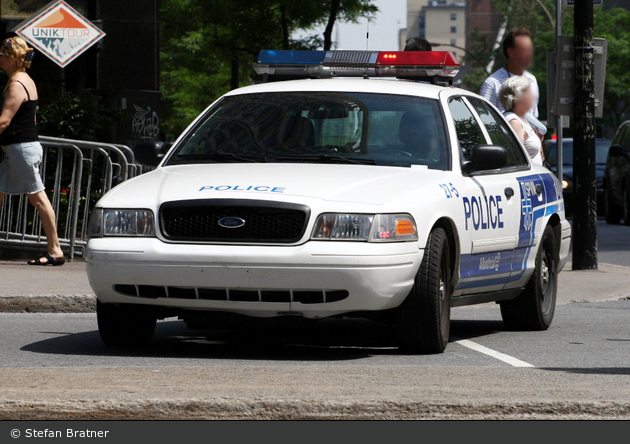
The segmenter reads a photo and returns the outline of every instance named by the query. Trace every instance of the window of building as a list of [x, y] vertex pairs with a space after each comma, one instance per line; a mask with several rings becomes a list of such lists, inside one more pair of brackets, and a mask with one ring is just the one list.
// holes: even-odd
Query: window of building
[[450, 43], [451, 45], [455, 45], [456, 47], [457, 43], [457, 39], [453, 38], [454, 39], [451, 39]]
[[455, 33], [457, 32], [457, 28], [454, 26], [452, 26], [451, 29], [451, 33]]
[[458, 20], [457, 19], [457, 13], [451, 13], [451, 15], [450, 16], [452, 21]]

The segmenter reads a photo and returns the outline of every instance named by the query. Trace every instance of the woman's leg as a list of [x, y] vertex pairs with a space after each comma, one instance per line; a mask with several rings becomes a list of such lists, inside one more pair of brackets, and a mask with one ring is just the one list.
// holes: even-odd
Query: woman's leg
[[[39, 192], [34, 194], [28, 194], [28, 199], [34, 207], [38, 210], [44, 231], [47, 238], [47, 245], [48, 253], [56, 259], [61, 259], [64, 255], [60, 246], [56, 226], [56, 218], [51, 204], [44, 190]], [[47, 262], [47, 258], [40, 258], [40, 261], [44, 263]]]

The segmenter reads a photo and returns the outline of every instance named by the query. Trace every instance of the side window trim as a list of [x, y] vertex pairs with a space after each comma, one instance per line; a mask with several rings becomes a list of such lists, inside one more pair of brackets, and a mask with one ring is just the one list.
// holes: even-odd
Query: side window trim
[[462, 94], [454, 94], [445, 98], [445, 109], [449, 110], [449, 120], [453, 125], [455, 130], [454, 134], [456, 138], [455, 143], [457, 150], [459, 159], [460, 169], [465, 163], [464, 155], [457, 130], [457, 126], [454, 118], [450, 110], [450, 106], [453, 101], [460, 101], [470, 113], [480, 130], [487, 144], [489, 140], [489, 136], [487, 132], [479, 118], [478, 114], [473, 112], [469, 103]]
[[463, 95], [459, 96], [471, 112], [480, 127], [483, 134], [486, 140], [486, 144], [492, 145], [493, 143], [490, 135], [483, 121], [477, 111], [474, 107], [469, 101], [467, 96]]
[[[508, 123], [507, 127], [518, 145], [525, 154], [526, 163], [521, 166], [509, 166], [496, 170], [478, 171], [471, 174], [469, 176], [491, 175], [502, 174], [506, 173], [531, 170], [531, 160], [525, 150], [522, 143], [516, 136], [513, 128]], [[450, 97], [449, 100], [459, 97], [471, 112], [479, 125], [486, 139], [486, 143], [492, 145], [493, 143], [489, 133], [483, 121], [474, 107], [468, 99], [468, 96], [462, 95]], [[463, 160], [460, 155], [460, 163], [463, 164]], [[491, 113], [490, 115], [495, 118]]]

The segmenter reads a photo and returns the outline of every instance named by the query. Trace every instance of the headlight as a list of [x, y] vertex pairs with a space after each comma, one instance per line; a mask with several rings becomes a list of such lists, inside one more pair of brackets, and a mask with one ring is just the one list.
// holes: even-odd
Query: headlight
[[368, 241], [371, 227], [374, 219], [374, 215], [351, 214], [322, 214], [317, 219], [311, 239], [323, 240]]
[[569, 188], [571, 185], [571, 183], [570, 182], [566, 180], [562, 180], [562, 188], [565, 189]]
[[150, 210], [95, 209], [92, 214], [88, 227], [88, 237], [115, 236], [155, 236], [155, 224], [153, 212]]
[[410, 241], [414, 241], [418, 240], [417, 229], [414, 219], [410, 215], [400, 214], [381, 214], [376, 216], [371, 233], [370, 241], [375, 242]]
[[353, 214], [322, 214], [317, 218], [311, 239], [316, 240], [366, 241], [376, 242], [414, 241], [418, 239], [415, 221], [409, 214], [381, 214], [375, 215]]
[[103, 210], [100, 208], [94, 208], [91, 214], [88, 225], [87, 230], [87, 236], [90, 238], [102, 237], [103, 233], [103, 228], [102, 224], [103, 218]]

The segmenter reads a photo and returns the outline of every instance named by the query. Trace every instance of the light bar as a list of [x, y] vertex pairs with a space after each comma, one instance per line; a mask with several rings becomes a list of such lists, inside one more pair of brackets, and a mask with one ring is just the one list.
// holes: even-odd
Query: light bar
[[459, 72], [460, 63], [454, 53], [442, 51], [288, 51], [262, 50], [253, 69], [260, 75], [287, 77], [320, 78], [337, 77], [394, 77], [427, 80], [434, 82], [441, 81], [452, 82], [452, 78]]

